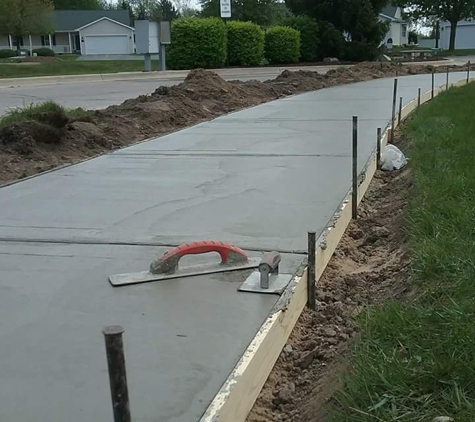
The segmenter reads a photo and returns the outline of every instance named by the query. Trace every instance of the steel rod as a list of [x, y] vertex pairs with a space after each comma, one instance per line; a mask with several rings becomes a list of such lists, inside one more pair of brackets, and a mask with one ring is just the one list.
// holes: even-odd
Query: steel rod
[[449, 86], [449, 66], [447, 66], [446, 73], [446, 90], [448, 90]]
[[381, 164], [381, 136], [382, 130], [379, 126], [377, 129], [377, 140], [376, 155], [376, 159], [377, 169], [379, 169]]
[[358, 192], [358, 184], [357, 153], [357, 149], [358, 121], [358, 117], [353, 115], [352, 123], [353, 121], [352, 128], [352, 188], [352, 218], [355, 219], [357, 218]]
[[470, 59], [467, 63], [467, 78], [466, 80], [467, 84], [469, 83], [470, 75], [470, 66], [471, 64]]
[[398, 125], [402, 124], [401, 123], [402, 117], [402, 111], [403, 97], [400, 97], [399, 107], [398, 114]]
[[307, 307], [312, 310], [316, 310], [316, 231], [308, 231], [308, 260], [307, 283]]
[[421, 88], [418, 88], [418, 106], [422, 105], [421, 104]]
[[398, 83], [398, 78], [394, 79], [393, 94], [392, 110], [391, 121], [391, 140], [390, 138], [391, 143], [393, 142], [394, 126], [394, 122], [396, 110], [397, 87]]
[[114, 422], [131, 422], [129, 401], [125, 362], [125, 357], [122, 336], [124, 329], [120, 326], [108, 326], [101, 331], [104, 334], [107, 358], [110, 384]]
[[434, 97], [434, 91], [435, 83], [434, 74], [435, 70], [433, 69], [432, 68], [431, 81], [431, 87], [432, 85], [431, 92], [431, 99], [435, 98]]

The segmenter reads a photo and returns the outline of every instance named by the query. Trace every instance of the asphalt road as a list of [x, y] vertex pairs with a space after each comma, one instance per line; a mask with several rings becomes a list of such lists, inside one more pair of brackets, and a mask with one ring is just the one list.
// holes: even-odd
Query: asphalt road
[[[322, 231], [350, 188], [352, 115], [359, 116], [359, 148], [358, 163], [360, 170], [375, 147], [377, 127], [385, 127], [390, 118], [393, 79], [381, 79], [305, 93], [237, 112], [171, 134], [14, 184], [0, 190], [0, 420], [29, 422], [106, 421], [112, 418], [105, 354], [101, 329], [104, 325], [121, 324], [126, 330], [124, 337], [133, 420], [145, 422], [194, 422], [200, 418], [275, 303], [277, 296], [243, 293], [236, 290], [247, 274], [218, 274], [117, 288], [108, 285], [107, 275], [145, 270], [153, 259], [167, 246], [195, 240], [212, 239], [232, 242], [258, 256], [261, 250], [278, 250], [284, 253], [282, 272], [294, 273], [305, 257], [307, 230]], [[431, 74], [399, 78], [399, 93], [405, 104], [417, 96], [418, 89], [430, 90]], [[451, 74], [451, 81], [465, 79], [466, 73]], [[445, 84], [445, 74], [437, 74], [436, 85]]]
[[[131, 74], [78, 76], [18, 79], [0, 80], [0, 116], [10, 108], [51, 100], [69, 108], [81, 107], [87, 109], [97, 109], [104, 108], [110, 105], [119, 104], [128, 99], [151, 93], [161, 85], [173, 85], [183, 81], [188, 71], [168, 71], [163, 73], [155, 72], [148, 74], [135, 73]], [[227, 80], [234, 80], [238, 79], [244, 81], [254, 79], [261, 81], [274, 78], [283, 71], [285, 67], [267, 68], [225, 69], [213, 70]], [[323, 73], [336, 66], [326, 67], [306, 67], [307, 70], [314, 70]], [[288, 69], [295, 70], [299, 68], [293, 67]]]

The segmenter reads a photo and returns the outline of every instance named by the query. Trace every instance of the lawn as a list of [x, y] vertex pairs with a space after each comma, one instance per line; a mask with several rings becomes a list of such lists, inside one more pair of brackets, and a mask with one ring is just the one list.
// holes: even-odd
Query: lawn
[[441, 56], [460, 56], [475, 55], [475, 49], [462, 49], [458, 50], [455, 50], [451, 51], [447, 50], [443, 50], [438, 54]]
[[[43, 62], [39, 63], [10, 64], [5, 60], [0, 60], [0, 78], [12, 78], [42, 76], [65, 75], [95, 74], [125, 72], [143, 71], [144, 67], [144, 62], [140, 60], [88, 61], [78, 61], [74, 55], [68, 56], [60, 56], [54, 61]], [[158, 69], [158, 61], [153, 61], [152, 66], [153, 69]]]
[[354, 371], [336, 397], [333, 420], [339, 422], [369, 422], [379, 421], [430, 422], [436, 416], [449, 416], [458, 422], [475, 422], [475, 172], [474, 157], [475, 125], [475, 83], [461, 88], [452, 88], [418, 110], [403, 130], [411, 142], [408, 153], [413, 171], [414, 187], [412, 199], [408, 207], [406, 228], [409, 234], [414, 283], [417, 293], [414, 299], [404, 302], [393, 301], [383, 306], [371, 308], [360, 317], [361, 337], [354, 345], [352, 359]]

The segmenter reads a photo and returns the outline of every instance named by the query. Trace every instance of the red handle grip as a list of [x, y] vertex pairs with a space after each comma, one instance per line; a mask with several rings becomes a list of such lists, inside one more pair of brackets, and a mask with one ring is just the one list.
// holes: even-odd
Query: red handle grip
[[223, 265], [235, 264], [248, 262], [248, 256], [243, 250], [230, 244], [214, 241], [199, 241], [180, 245], [180, 246], [168, 250], [159, 258], [153, 261], [150, 266], [150, 272], [154, 274], [160, 274], [164, 273], [168, 274], [175, 273], [178, 268], [178, 262], [183, 256], [193, 254], [202, 254], [210, 252], [216, 252], [220, 254]]

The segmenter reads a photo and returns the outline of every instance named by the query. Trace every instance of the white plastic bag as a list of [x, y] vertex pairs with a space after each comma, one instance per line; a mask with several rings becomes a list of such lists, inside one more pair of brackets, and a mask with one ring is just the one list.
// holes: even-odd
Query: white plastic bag
[[390, 144], [386, 146], [382, 154], [381, 161], [381, 170], [386, 171], [398, 170], [406, 166], [407, 160], [403, 153], [395, 146]]

